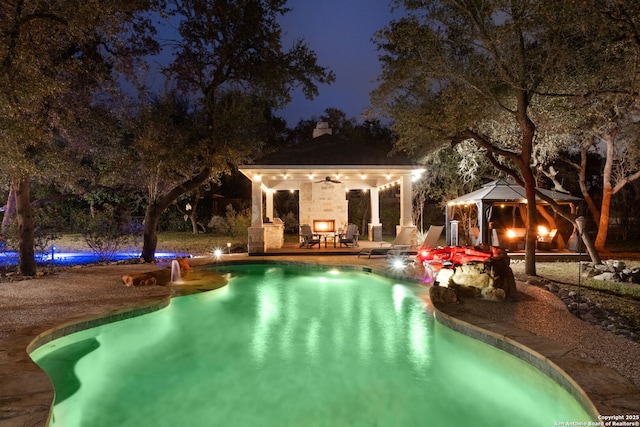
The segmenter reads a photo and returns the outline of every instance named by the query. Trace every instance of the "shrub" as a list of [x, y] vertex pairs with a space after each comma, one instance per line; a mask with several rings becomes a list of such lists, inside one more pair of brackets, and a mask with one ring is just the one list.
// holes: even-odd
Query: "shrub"
[[299, 223], [294, 213], [293, 212], [289, 212], [281, 218], [283, 220], [286, 234], [287, 233], [298, 234], [299, 227]]
[[214, 215], [207, 224], [212, 233], [219, 235], [223, 235], [225, 236], [230, 234], [231, 230], [229, 223], [225, 217]]
[[85, 232], [85, 240], [87, 244], [91, 249], [98, 256], [101, 261], [105, 261], [113, 258], [116, 253], [123, 247], [126, 246], [129, 240], [129, 234], [125, 231], [121, 225], [114, 220], [101, 217], [103, 218], [96, 218], [88, 223], [88, 227]]
[[235, 211], [231, 205], [228, 205], [226, 214], [227, 222], [229, 223], [230, 231], [231, 236], [238, 237], [242, 237], [247, 238], [247, 231], [251, 224], [251, 210], [247, 209], [239, 213], [235, 212]]

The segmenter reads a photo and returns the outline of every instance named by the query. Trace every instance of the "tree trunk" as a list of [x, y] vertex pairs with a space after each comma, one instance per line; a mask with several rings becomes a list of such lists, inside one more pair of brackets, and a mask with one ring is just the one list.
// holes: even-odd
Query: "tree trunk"
[[605, 135], [603, 139], [606, 145], [605, 164], [603, 171], [603, 185], [602, 200], [600, 210], [600, 217], [598, 223], [598, 230], [595, 242], [595, 249], [598, 251], [604, 251], [608, 232], [609, 221], [610, 215], [611, 201], [613, 193], [612, 178], [614, 158], [615, 140], [617, 129], [615, 129]]
[[516, 119], [522, 133], [521, 152], [516, 161], [521, 174], [524, 185], [527, 203], [527, 227], [525, 247], [525, 273], [532, 276], [536, 275], [535, 255], [537, 240], [537, 222], [536, 195], [535, 190], [536, 184], [531, 165], [531, 161], [533, 150], [533, 143], [536, 131], [536, 127], [534, 123], [528, 115], [529, 97], [526, 91], [522, 90], [517, 92], [517, 108]]
[[199, 230], [198, 226], [197, 217], [195, 210], [189, 214], [189, 218], [192, 226], [192, 233], [195, 234], [199, 234]]
[[605, 249], [608, 232], [608, 227], [610, 216], [611, 201], [613, 192], [610, 183], [605, 183], [602, 194], [601, 210], [600, 215], [600, 220], [598, 223], [598, 230], [595, 242], [595, 247], [597, 251], [604, 251]]
[[197, 220], [197, 208], [199, 203], [200, 197], [200, 191], [196, 190], [195, 193], [191, 211], [188, 214], [192, 227], [192, 233], [194, 234], [198, 234], [199, 232]]
[[177, 186], [163, 196], [154, 201], [150, 201], [145, 214], [143, 234], [143, 242], [142, 257], [145, 262], [153, 262], [157, 245], [158, 222], [161, 214], [182, 195], [198, 187], [208, 180], [212, 172], [211, 168], [207, 167], [187, 181]]
[[535, 254], [537, 241], [537, 212], [536, 205], [535, 182], [533, 175], [529, 168], [528, 173], [522, 169], [525, 186], [525, 192], [527, 200], [527, 204], [526, 208], [527, 214], [527, 227], [525, 249], [525, 272], [527, 275], [536, 276]]
[[158, 224], [160, 216], [164, 210], [159, 208], [157, 204], [151, 203], [147, 208], [145, 213], [143, 233], [143, 247], [141, 256], [145, 262], [153, 262], [155, 258], [155, 254], [157, 247], [157, 242], [158, 238], [157, 234], [158, 228]]
[[35, 258], [34, 226], [30, 200], [30, 189], [28, 177], [16, 177], [12, 179], [11, 185], [15, 194], [16, 209], [18, 225], [19, 266], [21, 274], [27, 276], [34, 276], [37, 268]]
[[597, 265], [602, 263], [597, 250], [595, 246], [587, 233], [583, 231], [580, 233], [580, 237], [585, 245], [586, 250], [590, 257], [593, 264]]
[[9, 226], [10, 226], [12, 218], [15, 214], [16, 205], [15, 196], [15, 191], [13, 185], [10, 185], [10, 187], [7, 201], [1, 227], [2, 233], [6, 233]]
[[586, 202], [588, 207], [591, 212], [596, 223], [599, 223], [600, 219], [600, 212], [588, 191], [586, 179], [586, 175], [588, 159], [588, 152], [595, 144], [595, 140], [591, 140], [589, 143], [581, 147], [581, 158], [579, 167], [578, 171], [579, 175], [579, 184], [582, 195]]

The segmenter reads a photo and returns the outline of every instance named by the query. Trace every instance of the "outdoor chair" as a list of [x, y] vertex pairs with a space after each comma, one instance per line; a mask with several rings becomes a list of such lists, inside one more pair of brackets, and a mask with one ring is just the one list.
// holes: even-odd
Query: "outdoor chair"
[[406, 249], [410, 248], [415, 240], [415, 228], [403, 228], [398, 234], [391, 244], [383, 242], [380, 247], [363, 248], [359, 253], [358, 256], [365, 255], [369, 258], [374, 255], [381, 255], [386, 256], [391, 249]]
[[342, 245], [356, 247], [358, 246], [358, 242], [359, 232], [357, 225], [352, 223], [348, 224], [343, 233], [338, 235], [340, 247], [342, 247]]
[[321, 239], [320, 235], [312, 233], [311, 226], [307, 224], [300, 225], [300, 247], [308, 248], [312, 248], [313, 246], [317, 244], [319, 249], [320, 247]]
[[387, 252], [386, 256], [395, 256], [414, 257], [418, 255], [421, 251], [433, 249], [436, 245], [442, 233], [444, 226], [440, 225], [431, 225], [428, 230], [422, 243], [418, 248], [411, 247], [399, 248], [392, 248]]

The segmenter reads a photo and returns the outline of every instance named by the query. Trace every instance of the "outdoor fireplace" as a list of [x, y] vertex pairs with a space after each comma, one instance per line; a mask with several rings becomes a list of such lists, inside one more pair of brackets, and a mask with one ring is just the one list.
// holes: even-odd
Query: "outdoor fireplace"
[[313, 220], [313, 232], [320, 233], [326, 233], [335, 232], [335, 220], [321, 219], [323, 220]]

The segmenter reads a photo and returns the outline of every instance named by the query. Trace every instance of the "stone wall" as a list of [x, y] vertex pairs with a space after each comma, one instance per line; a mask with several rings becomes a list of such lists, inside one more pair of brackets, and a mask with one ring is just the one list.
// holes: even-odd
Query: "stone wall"
[[284, 224], [264, 224], [265, 234], [264, 236], [266, 249], [275, 249], [282, 248], [284, 244]]
[[346, 199], [346, 189], [345, 184], [341, 183], [321, 182], [310, 182], [301, 184], [299, 195], [299, 223], [313, 226], [313, 220], [335, 220], [336, 231], [348, 223], [348, 202]]

